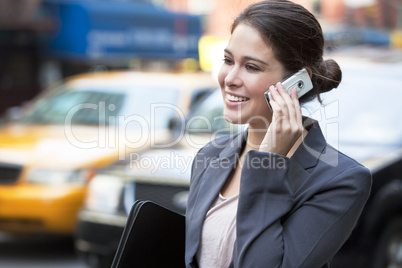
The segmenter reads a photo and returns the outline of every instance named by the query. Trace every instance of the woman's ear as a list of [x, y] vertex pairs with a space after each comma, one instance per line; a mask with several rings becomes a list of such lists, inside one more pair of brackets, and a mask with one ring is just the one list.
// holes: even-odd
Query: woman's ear
[[312, 77], [312, 71], [310, 67], [304, 66], [303, 69], [304, 67], [307, 71], [311, 80]]

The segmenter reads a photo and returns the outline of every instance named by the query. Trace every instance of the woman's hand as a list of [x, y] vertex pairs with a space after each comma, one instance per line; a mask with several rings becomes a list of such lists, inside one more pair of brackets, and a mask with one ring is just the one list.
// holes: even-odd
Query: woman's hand
[[282, 84], [279, 82], [276, 87], [272, 86], [270, 87], [271, 97], [270, 103], [273, 111], [272, 121], [264, 138], [260, 146], [260, 151], [270, 152], [286, 156], [301, 135], [303, 130], [301, 110], [296, 89], [292, 87], [291, 95], [288, 94]]

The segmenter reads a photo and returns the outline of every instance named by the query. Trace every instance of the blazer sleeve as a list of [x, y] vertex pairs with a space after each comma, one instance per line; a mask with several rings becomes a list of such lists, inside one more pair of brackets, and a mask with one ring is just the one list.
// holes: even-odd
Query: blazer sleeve
[[[357, 163], [345, 169], [337, 168], [336, 172], [321, 167], [317, 174], [308, 178], [312, 183], [312, 188], [319, 185], [312, 195], [299, 192], [300, 188], [294, 190], [292, 186], [293, 177], [299, 173], [301, 167], [294, 163], [288, 158], [283, 156], [255, 151], [249, 151], [245, 159], [241, 176], [241, 182], [237, 218], [237, 237], [234, 248], [233, 267], [249, 267], [318, 268], [323, 266], [332, 258], [349, 236], [359, 217], [370, 192], [371, 184], [371, 174], [367, 169]], [[277, 164], [275, 168], [265, 168], [261, 163], [268, 157]], [[297, 205], [300, 196], [309, 196]], [[312, 190], [301, 187], [306, 192]]]

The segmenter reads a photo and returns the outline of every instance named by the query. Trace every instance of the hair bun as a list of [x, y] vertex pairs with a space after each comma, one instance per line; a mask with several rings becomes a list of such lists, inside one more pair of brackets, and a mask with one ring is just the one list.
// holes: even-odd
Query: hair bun
[[323, 61], [322, 68], [321, 67], [319, 78], [317, 82], [319, 86], [318, 89], [320, 93], [328, 92], [329, 91], [333, 89], [338, 87], [342, 79], [342, 72], [337, 62], [332, 59], [328, 59], [328, 60]]

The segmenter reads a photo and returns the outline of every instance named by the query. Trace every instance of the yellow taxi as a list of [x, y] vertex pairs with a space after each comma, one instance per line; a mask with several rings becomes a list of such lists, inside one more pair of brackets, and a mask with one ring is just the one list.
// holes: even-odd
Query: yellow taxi
[[203, 94], [217, 87], [216, 82], [209, 73], [178, 73], [123, 71], [109, 72], [85, 74], [74, 76], [53, 87], [46, 90], [24, 108], [20, 119], [0, 126], [0, 231], [70, 234], [74, 233], [77, 213], [82, 205], [88, 183], [98, 170], [117, 161], [129, 160], [131, 154], [169, 142], [172, 136], [169, 126], [173, 121], [181, 120], [190, 108]]

